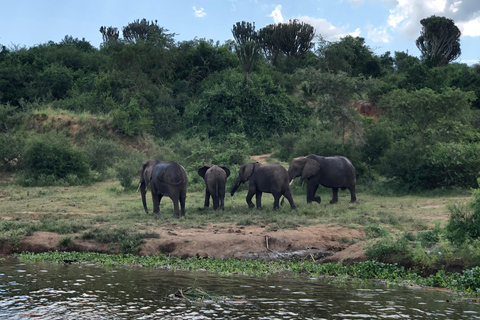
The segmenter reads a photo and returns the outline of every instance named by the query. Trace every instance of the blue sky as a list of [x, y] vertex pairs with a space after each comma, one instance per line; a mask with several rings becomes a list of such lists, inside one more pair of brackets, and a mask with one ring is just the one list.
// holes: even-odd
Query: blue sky
[[461, 44], [462, 54], [458, 62], [471, 64], [480, 63], [480, 0], [289, 0], [156, 0], [138, 0], [134, 1], [116, 0], [0, 0], [0, 43], [10, 48], [27, 47], [45, 43], [49, 41], [59, 42], [67, 35], [80, 39], [84, 38], [97, 48], [103, 40], [99, 31], [100, 26], [123, 27], [137, 19], [157, 20], [159, 26], [166, 28], [171, 33], [175, 33], [175, 40], [180, 41], [201, 38], [211, 39], [220, 43], [233, 38], [231, 32], [232, 26], [238, 21], [255, 22], [257, 30], [269, 24], [296, 19], [306, 22], [314, 26], [317, 33], [327, 40], [336, 41], [347, 35], [359, 36], [366, 39], [366, 44], [378, 55], [387, 52], [403, 51], [418, 57], [420, 53], [415, 44], [421, 29], [420, 20], [432, 15], [443, 16], [452, 19], [462, 32]]

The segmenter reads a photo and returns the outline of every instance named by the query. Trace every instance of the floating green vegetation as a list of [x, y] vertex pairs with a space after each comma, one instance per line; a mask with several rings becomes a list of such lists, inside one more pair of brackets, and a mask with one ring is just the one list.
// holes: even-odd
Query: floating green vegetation
[[22, 261], [38, 262], [73, 263], [93, 263], [111, 267], [131, 266], [155, 268], [162, 268], [174, 270], [202, 270], [224, 274], [242, 274], [252, 276], [265, 276], [277, 274], [289, 274], [293, 276], [306, 276], [312, 278], [323, 276], [334, 276], [343, 279], [359, 279], [364, 280], [375, 279], [397, 284], [427, 286], [450, 289], [455, 291], [478, 295], [480, 294], [480, 267], [475, 267], [469, 270], [465, 270], [461, 273], [447, 273], [441, 270], [434, 274], [427, 277], [423, 277], [415, 271], [406, 269], [399, 265], [379, 262], [375, 260], [357, 263], [352, 265], [344, 265], [337, 263], [318, 264], [307, 259], [303, 260], [298, 259], [273, 261], [252, 260], [200, 258], [192, 257], [184, 259], [177, 257], [170, 257], [162, 254], [155, 256], [140, 256], [129, 254], [120, 254], [114, 255], [86, 252], [56, 252], [36, 253], [24, 252], [15, 255]]

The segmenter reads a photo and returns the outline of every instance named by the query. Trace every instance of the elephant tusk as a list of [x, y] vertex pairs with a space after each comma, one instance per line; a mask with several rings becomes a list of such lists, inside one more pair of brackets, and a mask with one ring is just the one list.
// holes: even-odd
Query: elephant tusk
[[292, 179], [289, 183], [290, 186], [293, 182], [295, 180], [293, 179]]
[[139, 183], [139, 185], [136, 191], [137, 194], [140, 188], [141, 184], [142, 183]]

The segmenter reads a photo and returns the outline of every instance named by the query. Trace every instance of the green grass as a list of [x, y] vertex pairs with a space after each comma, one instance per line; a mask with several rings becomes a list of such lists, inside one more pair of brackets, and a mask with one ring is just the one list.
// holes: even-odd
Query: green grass
[[[437, 231], [444, 227], [450, 216], [447, 203], [464, 203], [472, 198], [458, 192], [420, 195], [389, 196], [379, 196], [368, 190], [357, 194], [358, 201], [354, 205], [348, 202], [350, 197], [348, 191], [339, 191], [339, 203], [334, 205], [329, 204], [332, 190], [321, 187], [317, 193], [322, 197], [322, 203], [307, 204], [305, 198], [305, 186], [300, 183], [292, 188], [297, 209], [292, 211], [288, 205], [284, 205], [278, 210], [273, 210], [273, 197], [269, 194], [263, 194], [261, 210], [249, 209], [245, 201], [246, 187], [242, 187], [233, 197], [227, 195], [225, 201], [225, 210], [215, 211], [211, 208], [203, 208], [204, 196], [203, 181], [189, 187], [186, 204], [186, 217], [175, 219], [171, 217], [173, 210], [172, 201], [166, 197], [162, 199], [161, 208], [162, 215], [144, 214], [140, 194], [132, 190], [119, 190], [119, 182], [111, 181], [82, 186], [54, 187], [35, 187], [25, 188], [10, 184], [0, 185], [0, 243], [10, 242], [17, 246], [21, 238], [36, 231], [45, 231], [60, 234], [63, 238], [70, 237], [74, 243], [76, 238], [88, 238], [100, 242], [109, 242], [117, 245], [121, 252], [135, 252], [145, 239], [158, 237], [156, 230], [170, 226], [182, 228], [205, 228], [212, 223], [218, 226], [264, 226], [266, 230], [295, 229], [305, 226], [323, 225], [357, 229], [365, 231], [365, 240], [390, 236], [394, 243], [406, 232], [419, 237], [413, 240], [431, 247], [436, 240], [441, 240]], [[387, 252], [389, 247], [398, 250], [392, 243], [387, 243], [381, 248], [374, 248], [371, 252]], [[147, 192], [147, 204], [151, 213], [152, 205], [150, 195]], [[407, 242], [413, 251], [414, 246]]]
[[[234, 197], [226, 196], [225, 211], [217, 211], [203, 207], [204, 196], [203, 191], [188, 192], [186, 207], [186, 217], [179, 220], [172, 219], [173, 205], [169, 198], [162, 199], [161, 208], [162, 214], [157, 216], [144, 214], [139, 194], [132, 191], [115, 192], [118, 182], [103, 182], [85, 186], [57, 187], [40, 187], [24, 188], [11, 185], [0, 186], [0, 203], [1, 221], [15, 221], [19, 224], [35, 225], [36, 229], [63, 234], [74, 233], [89, 229], [95, 225], [125, 227], [129, 227], [134, 223], [144, 226], [159, 226], [169, 222], [187, 228], [200, 226], [210, 223], [225, 223], [243, 225], [268, 225], [275, 224], [279, 228], [292, 228], [315, 224], [322, 224], [363, 227], [374, 224], [383, 225], [390, 229], [416, 231], [424, 230], [434, 225], [431, 218], [445, 219], [450, 215], [445, 205], [451, 201], [466, 201], [462, 198], [443, 196], [437, 198], [433, 197], [406, 196], [402, 197], [378, 196], [368, 193], [358, 194], [358, 201], [355, 205], [348, 203], [349, 198], [348, 191], [340, 192], [339, 204], [329, 205], [330, 189], [321, 188], [322, 203], [306, 204], [304, 193], [297, 192], [294, 197], [298, 209], [293, 211], [286, 204], [274, 212], [273, 207], [273, 198], [269, 193], [262, 196], [262, 210], [249, 209], [245, 201], [246, 189], [237, 192]], [[152, 207], [150, 196], [147, 192], [147, 204], [151, 213]]]

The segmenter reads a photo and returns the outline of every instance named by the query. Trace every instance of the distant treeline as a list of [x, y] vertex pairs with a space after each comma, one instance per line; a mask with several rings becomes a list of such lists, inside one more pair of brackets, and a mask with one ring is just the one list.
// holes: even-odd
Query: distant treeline
[[[457, 32], [452, 21], [444, 18], [433, 17], [422, 20], [423, 29], [416, 45], [423, 51], [420, 59], [403, 52], [374, 54], [363, 38], [347, 36], [336, 42], [329, 42], [315, 36], [313, 27], [295, 20], [255, 30], [255, 24], [240, 22], [231, 27], [234, 40], [223, 43], [200, 39], [179, 42], [155, 21], [137, 20], [119, 30], [113, 27], [100, 27], [103, 38], [100, 48], [95, 48], [86, 40], [67, 36], [58, 43], [51, 42], [28, 48], [0, 46], [0, 170], [21, 173], [20, 182], [26, 184], [76, 183], [109, 177], [109, 168], [121, 172], [121, 163], [131, 159], [128, 166], [138, 168], [142, 159], [153, 157], [178, 160], [188, 168], [208, 163], [239, 165], [251, 154], [273, 152], [280, 161], [288, 161], [294, 157], [313, 153], [326, 156], [339, 154], [350, 157], [361, 181], [377, 181], [381, 177], [406, 189], [431, 188], [455, 186], [475, 187], [480, 169], [480, 64], [471, 66], [452, 62], [461, 52], [455, 36], [448, 55], [434, 52], [428, 23], [445, 23], [451, 32]], [[72, 121], [80, 121], [83, 130], [72, 132], [71, 123], [44, 122], [56, 114], [68, 114]], [[48, 167], [55, 162], [63, 162], [62, 169]], [[75, 146], [70, 148], [64, 139], [73, 139]]]

